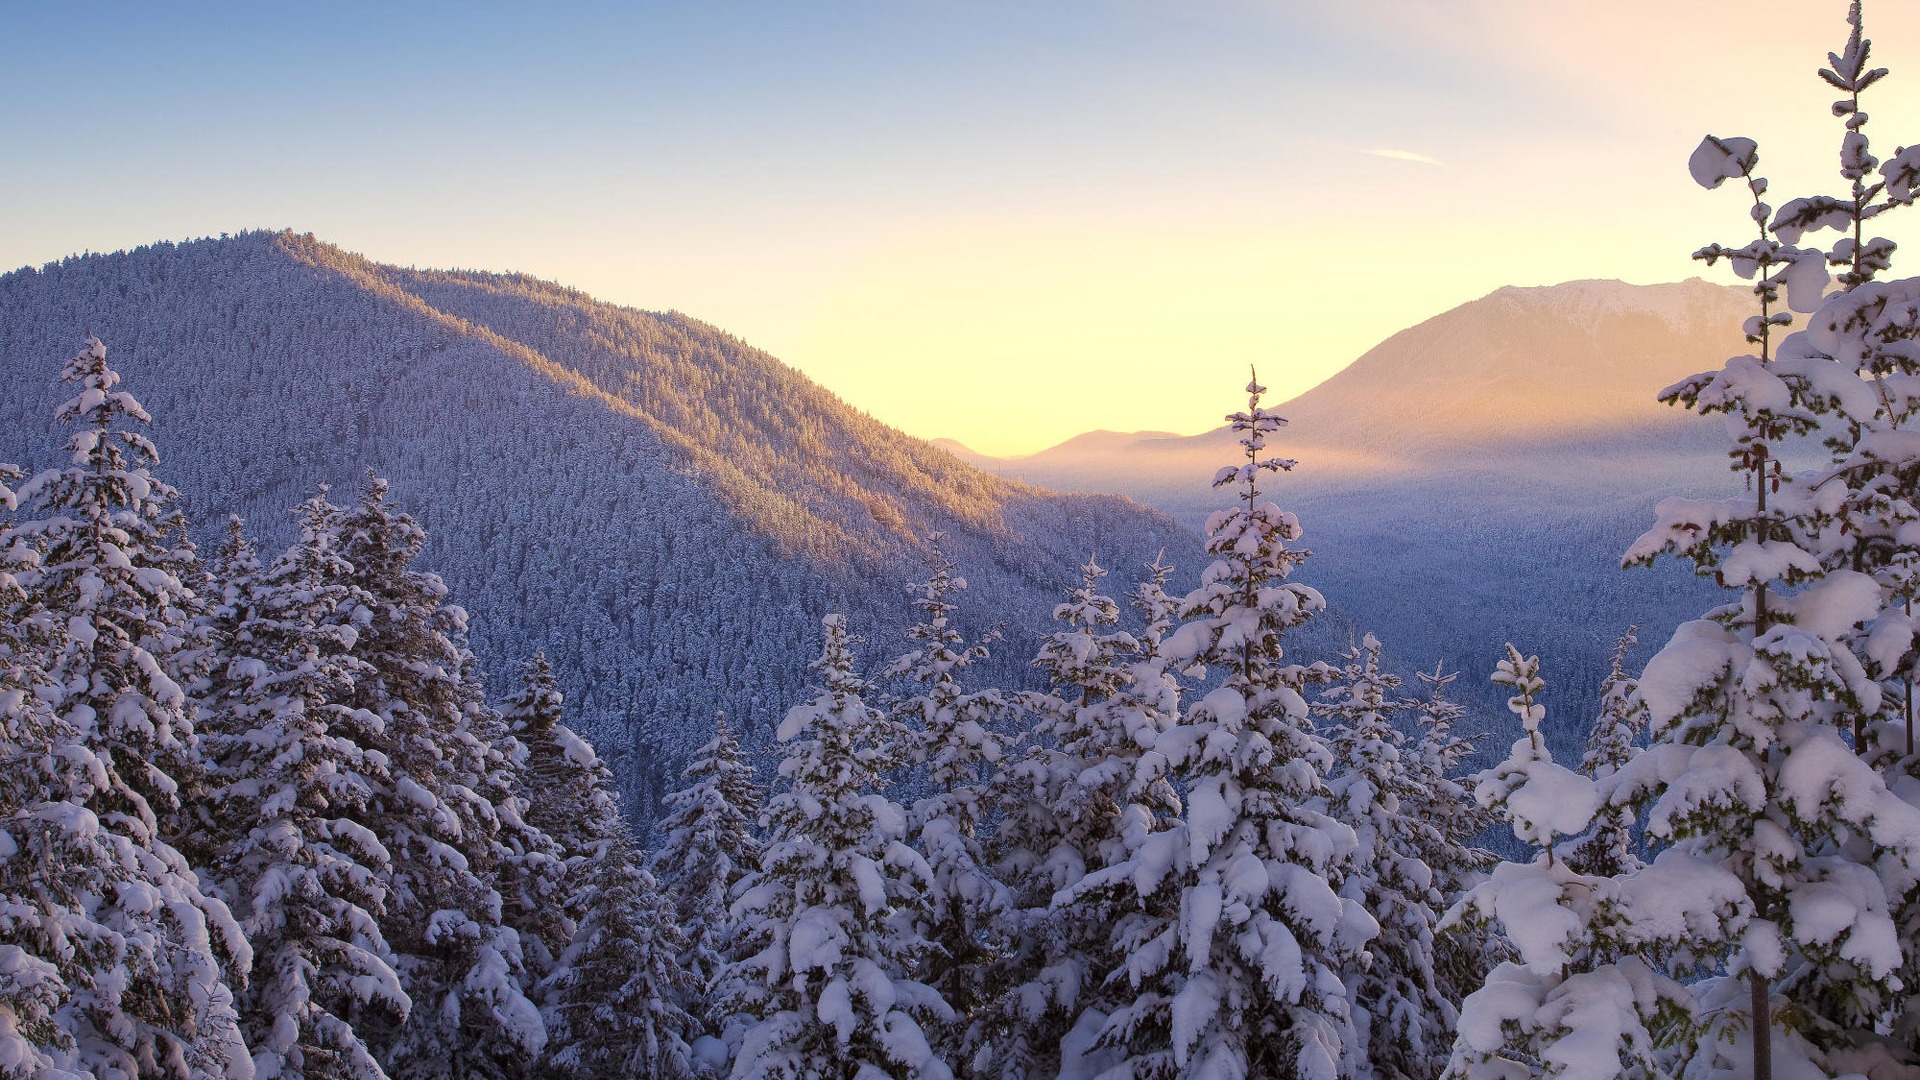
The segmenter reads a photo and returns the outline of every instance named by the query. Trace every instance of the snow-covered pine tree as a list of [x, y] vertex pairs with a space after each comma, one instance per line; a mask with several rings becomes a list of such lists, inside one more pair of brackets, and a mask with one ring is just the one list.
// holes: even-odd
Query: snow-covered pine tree
[[18, 493], [35, 515], [14, 524], [13, 538], [38, 550], [37, 564], [18, 575], [33, 617], [60, 621], [66, 630], [47, 670], [58, 696], [53, 705], [93, 742], [126, 787], [124, 793], [102, 793], [101, 812], [124, 818], [128, 828], [153, 829], [171, 843], [183, 833], [180, 787], [193, 782], [201, 768], [188, 698], [172, 674], [174, 655], [188, 639], [194, 599], [176, 574], [185, 556], [169, 543], [178, 494], [150, 473], [160, 457], [149, 439], [131, 426], [151, 419], [108, 364], [105, 345], [91, 337], [60, 375], [79, 391], [56, 414], [77, 428], [68, 443], [69, 464], [37, 472]]
[[[1416, 713], [1421, 734], [1408, 763], [1416, 776], [1410, 795], [1409, 814], [1431, 825], [1430, 846], [1416, 852], [1434, 874], [1435, 887], [1448, 908], [1500, 860], [1492, 852], [1475, 846], [1475, 839], [1499, 821], [1491, 811], [1479, 806], [1460, 766], [1475, 754], [1475, 741], [1459, 734], [1456, 728], [1467, 719], [1466, 707], [1448, 697], [1446, 688], [1459, 677], [1438, 664], [1433, 672], [1416, 674], [1425, 691]], [[1506, 956], [1503, 942], [1483, 925], [1456, 924], [1437, 936], [1435, 948], [1436, 971], [1442, 996], [1457, 1008], [1467, 995], [1483, 985], [1492, 966]]]
[[922, 930], [933, 870], [906, 842], [906, 813], [878, 790], [886, 772], [896, 767], [900, 737], [883, 714], [865, 702], [868, 686], [856, 673], [844, 616], [828, 615], [822, 654], [812, 667], [823, 685], [813, 700], [787, 712], [776, 732], [789, 749], [779, 771], [783, 784], [769, 802], [766, 818], [770, 830], [758, 870], [743, 881], [733, 911], [742, 933], [741, 958], [726, 971], [729, 1006], [742, 1022], [732, 1075], [735, 1080], [895, 1076], [940, 1080], [952, 1075], [927, 1040], [927, 1026], [952, 1022], [953, 1012], [931, 988], [913, 978], [931, 947]]
[[964, 669], [989, 656], [986, 640], [969, 643], [953, 622], [958, 596], [967, 586], [937, 532], [928, 538], [931, 571], [927, 581], [910, 586], [921, 619], [906, 632], [911, 649], [888, 666], [883, 675], [903, 682], [907, 691], [890, 702], [895, 723], [906, 739], [907, 760], [925, 794], [911, 804], [909, 832], [934, 874], [926, 898], [932, 950], [922, 979], [951, 1007], [961, 1027], [936, 1032], [937, 1049], [951, 1061], [970, 1056], [975, 1039], [967, 1023], [987, 995], [993, 956], [987, 931], [1010, 911], [1011, 899], [985, 857], [980, 829], [987, 816], [991, 775], [1004, 756], [1003, 737], [995, 727], [1008, 707], [998, 690], [968, 690], [960, 683]]
[[[1637, 627], [1630, 627], [1617, 644], [1609, 671], [1600, 688], [1600, 708], [1590, 733], [1579, 772], [1596, 781], [1611, 777], [1638, 752], [1636, 741], [1646, 725], [1646, 709], [1635, 693], [1638, 683], [1626, 671], [1626, 655], [1637, 641]], [[1624, 874], [1640, 864], [1633, 850], [1636, 814], [1632, 805], [1603, 805], [1596, 811], [1591, 828], [1582, 836], [1569, 842], [1564, 856], [1571, 867], [1581, 873], [1607, 877]]]
[[612, 794], [611, 775], [590, 746], [563, 722], [564, 701], [543, 652], [537, 653], [522, 666], [522, 687], [504, 703], [503, 718], [522, 758], [513, 770], [515, 793], [523, 825], [508, 842], [497, 883], [505, 903], [504, 919], [520, 936], [525, 968], [523, 983], [537, 1001], [541, 995], [533, 990], [554, 975], [559, 958], [567, 951], [585, 909], [576, 902], [591, 898], [572, 871], [577, 861], [582, 871], [615, 839], [625, 834]]
[[1245, 450], [1244, 464], [1223, 468], [1213, 483], [1238, 488], [1239, 504], [1209, 517], [1206, 548], [1215, 559], [1182, 607], [1187, 622], [1164, 643], [1175, 668], [1204, 665], [1224, 671], [1224, 683], [1188, 709], [1186, 719], [1155, 744], [1180, 769], [1188, 791], [1183, 819], [1174, 829], [1144, 836], [1128, 860], [1086, 880], [1079, 892], [1123, 884], [1136, 890], [1138, 907], [1115, 926], [1115, 945], [1126, 966], [1113, 976], [1121, 1002], [1103, 1027], [1102, 1042], [1122, 1052], [1114, 1076], [1332, 1078], [1358, 1071], [1349, 997], [1339, 973], [1350, 968], [1378, 927], [1359, 904], [1339, 896], [1338, 887], [1356, 845], [1353, 830], [1314, 808], [1324, 802], [1332, 753], [1311, 723], [1302, 693], [1306, 669], [1285, 659], [1281, 635], [1325, 605], [1317, 592], [1285, 579], [1304, 554], [1287, 546], [1300, 535], [1296, 519], [1262, 498], [1259, 477], [1292, 464], [1265, 456], [1266, 441], [1285, 421], [1259, 404], [1264, 389], [1254, 381], [1247, 410], [1227, 417]]
[[[192, 1015], [167, 1014], [170, 1002], [147, 1000], [176, 988], [186, 951], [198, 950], [202, 992], [225, 992], [211, 980], [205, 932], [182, 895], [191, 884], [146, 853], [129, 837], [104, 827], [85, 802], [115, 780], [70, 724], [47, 707], [36, 647], [21, 637], [24, 621], [14, 618], [23, 602], [8, 571], [0, 573], [0, 728], [0, 899], [0, 1074], [12, 1080], [246, 1075], [246, 1052], [230, 1010], [199, 1030]], [[227, 1069], [229, 1057], [237, 1057], [241, 1067]]]
[[256, 952], [252, 978], [238, 996], [242, 1020], [260, 1080], [302, 1077], [383, 1080], [386, 1074], [354, 1027], [355, 1019], [383, 1009], [394, 1020], [405, 1018], [409, 1005], [380, 926], [393, 865], [378, 836], [363, 824], [372, 793], [390, 780], [381, 760], [365, 748], [376, 736], [377, 718], [342, 704], [363, 664], [349, 653], [356, 636], [348, 620], [360, 599], [343, 583], [349, 568], [335, 551], [324, 492], [297, 509], [302, 523], [296, 543], [263, 572], [235, 517], [216, 558], [213, 577], [221, 590], [208, 622], [213, 662], [203, 706], [205, 751], [215, 767], [213, 801], [228, 836], [206, 872], [231, 903]]
[[[27, 804], [24, 828], [43, 830], [26, 846], [58, 866], [73, 862], [73, 877], [32, 887], [66, 914], [29, 931], [57, 951], [66, 920], [85, 937], [97, 928], [118, 939], [112, 968], [98, 968], [65, 1014], [84, 1066], [102, 1075], [251, 1075], [225, 978], [241, 979], [252, 959], [248, 943], [225, 905], [205, 892], [173, 841], [182, 827], [180, 789], [195, 789], [202, 768], [186, 695], [170, 673], [170, 658], [186, 638], [193, 599], [175, 574], [181, 556], [165, 544], [174, 493], [148, 471], [159, 458], [149, 439], [125, 425], [149, 420], [135, 397], [120, 389], [103, 344], [91, 336], [61, 374], [79, 390], [57, 413], [78, 428], [68, 441], [69, 464], [36, 473], [18, 492], [34, 512], [0, 534], [18, 589], [7, 622], [41, 635], [48, 646], [36, 692], [54, 713], [45, 737], [64, 758], [42, 771], [42, 782], [64, 778]], [[108, 955], [95, 951], [87, 961], [106, 964]]]
[[551, 1035], [545, 1069], [560, 1077], [593, 1080], [609, 1077], [639, 1077], [678, 1080], [696, 1075], [689, 1038], [697, 1023], [681, 1004], [696, 992], [678, 958], [687, 946], [671, 908], [645, 866], [645, 857], [623, 828], [588, 861], [575, 865], [578, 889], [573, 902], [584, 911], [568, 951], [561, 957], [547, 987]]
[[754, 830], [760, 815], [762, 798], [759, 786], [724, 715], [716, 715], [714, 737], [696, 752], [682, 775], [686, 786], [665, 798], [667, 813], [655, 827], [662, 841], [652, 863], [677, 926], [685, 932], [688, 945], [680, 957], [694, 991], [693, 1011], [711, 1031], [720, 1031], [725, 1025], [714, 996], [722, 968], [730, 955], [739, 931], [730, 914], [731, 897], [738, 882], [759, 865], [760, 844]]
[[[120, 863], [112, 839], [72, 801], [98, 763], [79, 743], [71, 727], [56, 719], [39, 692], [45, 684], [41, 643], [30, 640], [24, 598], [12, 574], [34, 557], [30, 549], [0, 549], [0, 763], [0, 901], [0, 970], [8, 974], [0, 986], [0, 1074], [11, 1080], [74, 1074], [79, 1043], [65, 1013], [73, 1006], [75, 991], [96, 985], [112, 986], [117, 969], [136, 967], [123, 959], [126, 948], [109, 927], [94, 920], [83, 898], [88, 884], [101, 883], [108, 890], [127, 875], [113, 873]], [[16, 508], [13, 484], [23, 475], [16, 466], [0, 463], [0, 511]]]
[[1365, 958], [1346, 974], [1361, 1053], [1370, 1074], [1383, 1080], [1428, 1080], [1443, 1066], [1458, 1015], [1442, 992], [1436, 967], [1435, 930], [1444, 901], [1421, 854], [1441, 846], [1439, 827], [1418, 815], [1421, 778], [1405, 737], [1392, 721], [1392, 714], [1411, 705], [1394, 697], [1401, 680], [1381, 669], [1379, 639], [1368, 633], [1347, 655], [1316, 708], [1327, 720], [1338, 765], [1329, 780], [1329, 814], [1354, 828], [1358, 844], [1350, 870], [1341, 887], [1342, 895], [1370, 911], [1381, 927]]
[[635, 1076], [679, 1077], [691, 1075], [690, 1043], [695, 1026], [684, 1005], [696, 993], [680, 964], [687, 942], [651, 876], [622, 816], [611, 773], [592, 748], [563, 722], [563, 700], [544, 655], [537, 654], [523, 666], [523, 687], [508, 701], [505, 713], [514, 737], [526, 748], [520, 783], [527, 806], [525, 823], [539, 848], [518, 847], [506, 861], [504, 877], [521, 912], [518, 926], [553, 950], [539, 991], [550, 1032], [544, 1066], [563, 1077]]
[[1690, 1017], [1694, 1005], [1686, 988], [1662, 972], [1653, 962], [1688, 948], [1660, 941], [1661, 933], [1695, 922], [1710, 923], [1741, 904], [1741, 882], [1718, 867], [1681, 861], [1645, 871], [1640, 882], [1660, 904], [1639, 906], [1616, 879], [1580, 873], [1554, 853], [1558, 839], [1584, 833], [1601, 801], [1592, 781], [1554, 762], [1540, 729], [1545, 713], [1538, 657], [1524, 657], [1510, 643], [1493, 679], [1514, 691], [1509, 703], [1523, 730], [1505, 762], [1479, 775], [1477, 801], [1506, 818], [1518, 840], [1537, 852], [1529, 863], [1503, 862], [1446, 915], [1447, 922], [1501, 927], [1515, 955], [1494, 967], [1485, 985], [1468, 996], [1460, 1011], [1458, 1034], [1446, 1075], [1451, 1080], [1504, 1080], [1528, 1075], [1566, 1080], [1663, 1079], [1674, 1077], [1661, 1050]]
[[[1881, 690], [1877, 709], [1868, 696], [1834, 720], [1851, 729], [1851, 741], [1910, 802], [1920, 803], [1920, 760], [1914, 752], [1914, 674], [1920, 658], [1912, 604], [1920, 582], [1920, 454], [1911, 444], [1920, 400], [1915, 384], [1920, 368], [1920, 278], [1884, 280], [1897, 245], [1873, 233], [1886, 213], [1911, 206], [1920, 190], [1920, 146], [1899, 148], [1884, 163], [1874, 154], [1861, 96], [1889, 74], [1873, 64], [1859, 3], [1850, 6], [1848, 41], [1818, 74], [1840, 96], [1831, 109], [1843, 128], [1839, 157], [1841, 192], [1789, 200], [1775, 213], [1770, 228], [1783, 243], [1795, 243], [1829, 229], [1839, 234], [1821, 254], [1841, 285], [1778, 347], [1776, 362], [1821, 421], [1819, 435], [1831, 458], [1797, 481], [1815, 494], [1809, 541], [1826, 571], [1869, 574], [1880, 589], [1877, 609], [1843, 639]], [[1878, 863], [1902, 933], [1905, 990], [1889, 1005], [1877, 990], [1862, 994], [1859, 980], [1845, 969], [1814, 969], [1795, 981], [1793, 1000], [1832, 1021], [1860, 1031], [1895, 1028], [1912, 1063], [1920, 1058], [1920, 956], [1920, 892]]]
[[[1108, 938], [1128, 897], [1112, 888], [1056, 905], [1055, 896], [1124, 858], [1146, 833], [1167, 827], [1180, 808], [1162, 755], [1151, 748], [1175, 715], [1159, 692], [1166, 665], [1154, 663], [1162, 623], [1148, 639], [1118, 629], [1120, 606], [1099, 590], [1106, 571], [1090, 560], [1082, 569], [1082, 582], [1052, 613], [1061, 626], [1043, 641], [1035, 664], [1049, 675], [1050, 690], [1021, 695], [1020, 705], [1033, 718], [1023, 752], [998, 778], [994, 795], [1002, 815], [994, 843], [996, 872], [1009, 887], [1016, 910], [999, 934], [1004, 943], [995, 971], [995, 992], [982, 1017], [984, 1051], [974, 1071], [1009, 1078], [1058, 1072], [1063, 1047], [1084, 1015], [1097, 1027], [1110, 1008], [1101, 993], [1103, 978], [1121, 964]], [[1157, 566], [1143, 591], [1163, 585], [1167, 569]]]
[[[1913, 333], [1892, 288], [1870, 284], [1892, 246], [1863, 234], [1867, 203], [1881, 193], [1911, 195], [1920, 157], [1906, 153], [1880, 167], [1884, 185], [1866, 182], [1872, 166], [1857, 95], [1885, 73], [1870, 67], [1856, 3], [1848, 43], [1822, 75], [1849, 97], [1835, 105], [1845, 127], [1841, 162], [1853, 192], [1843, 200], [1796, 200], [1772, 212], [1753, 140], [1706, 137], [1689, 162], [1694, 180], [1711, 189], [1732, 178], [1746, 181], [1759, 238], [1740, 249], [1711, 244], [1697, 255], [1753, 278], [1760, 311], [1746, 326], [1757, 351], [1669, 387], [1661, 397], [1726, 420], [1735, 468], [1749, 480], [1747, 497], [1723, 500], [1663, 499], [1655, 526], [1628, 550], [1629, 565], [1674, 554], [1742, 596], [1679, 629], [1642, 675], [1639, 693], [1648, 706], [1651, 749], [1607, 780], [1608, 801], [1650, 803], [1649, 834], [1683, 855], [1733, 874], [1745, 885], [1744, 905], [1693, 936], [1726, 943], [1710, 961], [1728, 974], [1695, 987], [1711, 1008], [1693, 1058], [1695, 1071], [1770, 1077], [1777, 1062], [1817, 1068], [1830, 1049], [1870, 1039], [1887, 1021], [1907, 980], [1895, 913], [1911, 900], [1920, 870], [1920, 811], [1889, 792], [1879, 772], [1858, 759], [1862, 721], [1882, 710], [1881, 676], [1900, 674], [1905, 649], [1890, 641], [1871, 675], [1850, 647], [1888, 614], [1899, 575], [1875, 577], [1876, 560], [1838, 557], [1855, 529], [1879, 532], [1869, 518], [1840, 511], [1875, 503], [1851, 487], [1883, 449], [1896, 459], [1901, 433], [1878, 439], [1880, 401], [1904, 402], [1904, 377], [1886, 362], [1910, 350], [1893, 339]], [[1821, 435], [1842, 459], [1838, 468], [1786, 476], [1778, 451], [1788, 436]], [[1775, 332], [1792, 318], [1774, 310], [1783, 287], [1791, 309], [1818, 314], [1775, 353]], [[1853, 232], [1830, 251], [1790, 246], [1811, 228], [1837, 225]], [[1821, 305], [1829, 259], [1848, 267], [1840, 296]]]
[[417, 523], [386, 505], [387, 482], [375, 477], [355, 507], [340, 516], [336, 549], [352, 569], [349, 584], [366, 596], [352, 653], [367, 666], [355, 680], [350, 704], [379, 718], [375, 749], [386, 757], [390, 778], [370, 799], [367, 824], [395, 861], [384, 932], [413, 1008], [404, 1026], [362, 1022], [361, 1031], [394, 1078], [482, 1080], [523, 1076], [530, 1070], [546, 1039], [542, 1017], [521, 986], [523, 967], [518, 934], [504, 922], [503, 901], [492, 881], [510, 850], [497, 807], [512, 798], [500, 744], [505, 725], [486, 705], [465, 640], [465, 614], [445, 600], [446, 588], [437, 576], [411, 567], [425, 539]]

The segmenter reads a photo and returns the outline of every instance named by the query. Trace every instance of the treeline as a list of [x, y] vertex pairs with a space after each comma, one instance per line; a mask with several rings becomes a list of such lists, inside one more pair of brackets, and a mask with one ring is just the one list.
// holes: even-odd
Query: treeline
[[1212, 563], [1195, 592], [1169, 595], [1169, 566], [1150, 566], [1124, 615], [1090, 562], [1037, 656], [1047, 691], [979, 686], [990, 645], [955, 628], [965, 582], [942, 554], [918, 587], [906, 651], [867, 676], [844, 616], [827, 617], [814, 698], [786, 713], [777, 781], [764, 795], [724, 720], [668, 803], [651, 859], [627, 829], [606, 767], [568, 727], [545, 659], [529, 660], [517, 692], [493, 705], [443, 583], [413, 565], [425, 537], [375, 477], [348, 507], [321, 490], [295, 508], [297, 540], [271, 558], [257, 553], [237, 518], [210, 557], [189, 542], [176, 493], [155, 476], [143, 412], [93, 339], [66, 367], [69, 462], [18, 482], [18, 511], [4, 531], [6, 787], [0, 790], [0, 954], [15, 977], [0, 986], [0, 1071], [9, 1076], [444, 1077], [527, 1076], [1078, 1075], [1090, 1068], [1430, 1075], [1444, 1062], [1458, 1005], [1499, 949], [1481, 930], [1436, 938], [1441, 912], [1491, 860], [1468, 842], [1488, 821], [1453, 775], [1469, 748], [1437, 674], [1418, 701], [1403, 698], [1370, 636], [1337, 665], [1291, 662], [1279, 638], [1325, 605], [1314, 590], [1289, 582], [1298, 524], [1258, 496], [1265, 438], [1281, 422], [1254, 400], [1240, 417], [1247, 463], [1226, 472], [1240, 500], [1210, 524]]

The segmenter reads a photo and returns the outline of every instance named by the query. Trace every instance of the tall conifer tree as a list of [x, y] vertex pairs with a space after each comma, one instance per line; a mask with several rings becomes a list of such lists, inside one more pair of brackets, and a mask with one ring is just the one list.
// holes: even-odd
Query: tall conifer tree
[[879, 790], [884, 774], [896, 766], [900, 738], [883, 714], [865, 702], [868, 686], [856, 673], [844, 616], [828, 615], [823, 651], [813, 668], [822, 685], [813, 701], [790, 710], [776, 732], [789, 749], [780, 771], [783, 784], [768, 804], [769, 834], [758, 871], [744, 881], [735, 908], [743, 922], [742, 958], [728, 968], [729, 1001], [744, 1021], [732, 1074], [735, 1080], [893, 1076], [935, 1080], [952, 1076], [927, 1039], [928, 1027], [953, 1020], [953, 1012], [934, 990], [913, 978], [931, 948], [923, 929], [932, 869], [906, 842], [906, 812]]
[[332, 1077], [383, 1080], [385, 1073], [353, 1026], [356, 1016], [380, 1010], [402, 1019], [410, 1007], [379, 924], [392, 875], [391, 858], [377, 835], [363, 825], [372, 795], [389, 778], [382, 762], [365, 748], [374, 736], [374, 718], [343, 705], [361, 665], [348, 651], [355, 639], [345, 618], [360, 599], [343, 583], [347, 567], [333, 550], [323, 495], [300, 507], [301, 527], [297, 542], [263, 572], [234, 518], [213, 570], [222, 591], [210, 617], [212, 665], [205, 704], [207, 753], [215, 768], [214, 806], [235, 833], [207, 869], [233, 903], [256, 953], [254, 974], [239, 1000], [260, 1078]]
[[759, 866], [760, 844], [754, 832], [762, 800], [757, 782], [724, 715], [715, 718], [715, 736], [696, 752], [682, 776], [687, 786], [666, 797], [667, 812], [655, 829], [663, 839], [653, 863], [677, 925], [686, 933], [687, 945], [681, 959], [695, 992], [694, 1010], [712, 1032], [725, 1026], [713, 996], [722, 970], [740, 930], [730, 912], [732, 895], [741, 880]]
[[28, 745], [61, 756], [35, 768], [34, 791], [15, 809], [48, 867], [70, 867], [65, 878], [36, 887], [38, 911], [54, 920], [19, 926], [20, 939], [64, 951], [59, 934], [71, 926], [85, 958], [66, 968], [74, 995], [65, 1014], [81, 1064], [105, 1076], [251, 1075], [225, 979], [240, 980], [252, 960], [248, 943], [225, 905], [206, 893], [173, 842], [183, 825], [181, 789], [196, 790], [201, 768], [188, 701], [168, 662], [186, 638], [192, 598], [175, 573], [178, 555], [165, 544], [173, 492], [148, 471], [159, 458], [149, 439], [129, 426], [149, 418], [107, 362], [106, 347], [91, 337], [61, 373], [78, 391], [57, 412], [77, 429], [68, 441], [69, 464], [37, 473], [19, 491], [33, 513], [0, 535], [0, 550], [26, 557], [12, 574], [17, 587], [9, 622], [47, 644], [44, 662], [33, 665], [15, 636], [15, 681], [41, 682], [33, 691], [51, 706], [51, 718], [22, 696], [12, 702]]
[[370, 826], [394, 859], [394, 878], [383, 928], [414, 1009], [399, 1028], [362, 1025], [390, 1074], [398, 1078], [482, 1080], [525, 1075], [546, 1042], [541, 1015], [522, 989], [523, 964], [518, 934], [504, 922], [503, 901], [493, 881], [509, 851], [498, 806], [513, 797], [500, 743], [505, 724], [487, 706], [466, 647], [464, 611], [445, 602], [446, 588], [437, 576], [412, 567], [424, 540], [417, 523], [386, 505], [386, 481], [375, 478], [356, 506], [340, 517], [337, 550], [351, 568], [350, 583], [365, 596], [366, 613], [357, 619], [354, 655], [366, 664], [348, 703], [379, 718], [376, 746], [388, 763], [391, 781], [374, 792], [368, 812]]
[[1177, 828], [1145, 837], [1128, 861], [1088, 880], [1083, 890], [1122, 884], [1137, 891], [1140, 905], [1114, 928], [1126, 998], [1108, 1019], [1102, 1039], [1124, 1052], [1123, 1073], [1134, 1077], [1298, 1077], [1326, 1080], [1356, 1072], [1357, 1047], [1348, 991], [1340, 979], [1379, 928], [1362, 906], [1337, 892], [1357, 843], [1352, 829], [1321, 812], [1333, 754], [1311, 724], [1303, 695], [1306, 669], [1286, 659], [1281, 636], [1325, 605], [1318, 593], [1286, 579], [1305, 553], [1288, 546], [1300, 536], [1297, 520], [1264, 498], [1259, 477], [1292, 464], [1266, 455], [1267, 440], [1285, 421], [1259, 404], [1264, 388], [1254, 381], [1247, 410], [1227, 417], [1245, 452], [1244, 463], [1219, 470], [1214, 486], [1236, 488], [1240, 501], [1207, 521], [1207, 550], [1215, 559], [1182, 606], [1186, 621], [1164, 646], [1175, 666], [1204, 665], [1224, 673], [1222, 684], [1188, 708], [1185, 721], [1156, 744], [1179, 767], [1188, 788], [1184, 814]]
[[1409, 704], [1395, 698], [1400, 679], [1381, 669], [1381, 643], [1370, 633], [1350, 651], [1318, 709], [1329, 720], [1337, 764], [1329, 783], [1331, 816], [1354, 827], [1358, 843], [1352, 867], [1342, 887], [1342, 895], [1363, 905], [1380, 924], [1380, 933], [1369, 946], [1367, 959], [1347, 974], [1361, 1050], [1371, 1075], [1385, 1080], [1424, 1080], [1435, 1075], [1446, 1057], [1457, 1018], [1455, 1007], [1443, 994], [1436, 962], [1435, 928], [1445, 904], [1423, 855], [1440, 845], [1438, 826], [1419, 815], [1420, 778], [1405, 738], [1391, 718]]

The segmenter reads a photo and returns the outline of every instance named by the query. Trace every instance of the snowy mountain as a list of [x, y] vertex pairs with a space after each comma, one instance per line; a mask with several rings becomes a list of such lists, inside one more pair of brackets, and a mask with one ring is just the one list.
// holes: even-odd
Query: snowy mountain
[[[1655, 287], [1592, 280], [1538, 288], [1507, 287], [1393, 335], [1331, 379], [1275, 409], [1290, 422], [1276, 441], [1299, 464], [1277, 485], [1277, 502], [1299, 514], [1313, 557], [1298, 571], [1363, 628], [1374, 629], [1403, 664], [1462, 666], [1464, 687], [1479, 687], [1508, 639], [1544, 658], [1554, 708], [1591, 699], [1618, 633], [1640, 622], [1643, 655], [1659, 644], [1677, 622], [1702, 610], [1711, 588], [1675, 568], [1621, 571], [1618, 560], [1632, 538], [1653, 522], [1653, 504], [1667, 493], [1719, 493], [1738, 482], [1726, 470], [1722, 427], [1656, 401], [1660, 388], [1744, 350], [1740, 328], [1752, 299], [1745, 291], [1695, 280]], [[1232, 440], [1225, 428], [1192, 437], [1096, 432], [1034, 455], [1008, 459], [970, 458], [985, 469], [1060, 490], [1127, 493], [1197, 527], [1216, 502], [1207, 485]], [[1485, 690], [1490, 717], [1501, 712]]]
[[904, 585], [925, 578], [926, 535], [940, 529], [973, 586], [963, 623], [1005, 622], [993, 677], [1028, 682], [1034, 639], [1091, 549], [1124, 580], [1162, 548], [1192, 576], [1200, 562], [1196, 537], [1165, 517], [1120, 498], [1053, 494], [993, 477], [862, 415], [768, 355], [688, 316], [623, 309], [527, 276], [413, 270], [379, 265], [301, 235], [260, 233], [84, 257], [0, 276], [0, 459], [38, 467], [54, 458], [59, 367], [89, 330], [106, 341], [127, 385], [152, 412], [163, 477], [185, 492], [202, 543], [233, 512], [268, 546], [291, 537], [291, 507], [326, 481], [348, 502], [372, 469], [392, 479], [392, 500], [428, 528], [428, 561], [471, 614], [475, 649], [498, 681], [537, 648], [551, 657], [575, 723], [612, 761], [644, 808], [722, 708], [756, 742], [805, 691], [823, 612], [846, 611], [869, 663], [904, 650], [898, 631], [912, 621]]

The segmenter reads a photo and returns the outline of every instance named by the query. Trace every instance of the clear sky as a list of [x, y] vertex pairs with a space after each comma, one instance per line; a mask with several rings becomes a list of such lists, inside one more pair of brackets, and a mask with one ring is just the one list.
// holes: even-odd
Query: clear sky
[[[1281, 398], [1309, 388], [1394, 331], [1500, 286], [1608, 276], [1649, 283], [1686, 277], [1701, 242], [1748, 239], [1740, 195], [1694, 188], [1685, 159], [1703, 133], [1753, 136], [1780, 196], [1832, 188], [1830, 95], [1812, 72], [1845, 37], [1839, 0], [689, 0], [679, 3], [390, 3], [0, 4], [0, 267], [255, 227], [289, 227], [387, 262], [527, 271], [638, 308], [680, 310], [724, 327], [796, 365], [852, 403], [919, 436], [952, 436], [991, 453], [1030, 452], [1090, 428], [1204, 430], [1232, 405], [1250, 362]], [[1869, 112], [1883, 149], [1920, 138], [1920, 3], [1878, 0], [1867, 8], [1878, 61], [1894, 69]]]

